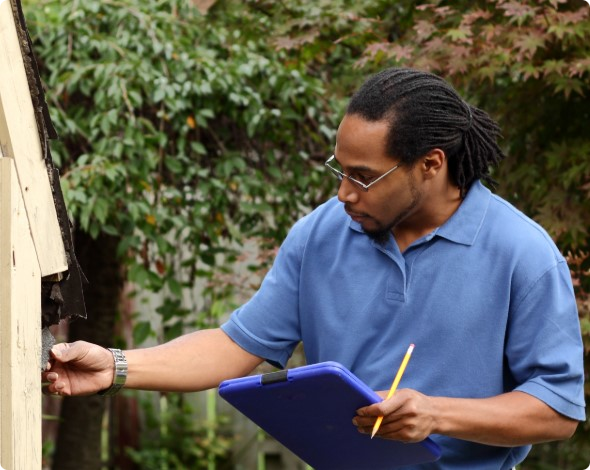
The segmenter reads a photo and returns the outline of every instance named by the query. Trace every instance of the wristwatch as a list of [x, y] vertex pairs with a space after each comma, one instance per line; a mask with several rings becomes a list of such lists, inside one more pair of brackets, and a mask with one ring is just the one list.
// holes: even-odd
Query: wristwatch
[[115, 369], [114, 374], [113, 383], [109, 388], [99, 391], [97, 395], [106, 396], [110, 396], [119, 392], [123, 387], [126, 381], [128, 369], [128, 364], [125, 355], [121, 349], [108, 348], [113, 355]]

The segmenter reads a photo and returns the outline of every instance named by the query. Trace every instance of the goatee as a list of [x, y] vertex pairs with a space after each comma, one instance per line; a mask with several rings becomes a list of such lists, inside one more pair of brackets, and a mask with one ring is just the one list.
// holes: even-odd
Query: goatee
[[389, 240], [390, 238], [391, 232], [390, 228], [385, 230], [369, 231], [365, 231], [365, 232], [371, 239], [377, 243], [382, 246], [385, 246]]

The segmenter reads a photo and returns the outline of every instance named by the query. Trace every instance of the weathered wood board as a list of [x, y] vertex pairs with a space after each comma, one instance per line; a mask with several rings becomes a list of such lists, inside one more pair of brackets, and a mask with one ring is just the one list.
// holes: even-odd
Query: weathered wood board
[[0, 373], [0, 464], [5, 470], [41, 469], [41, 389], [40, 385], [41, 323], [41, 275], [22, 196], [13, 159], [0, 157]]

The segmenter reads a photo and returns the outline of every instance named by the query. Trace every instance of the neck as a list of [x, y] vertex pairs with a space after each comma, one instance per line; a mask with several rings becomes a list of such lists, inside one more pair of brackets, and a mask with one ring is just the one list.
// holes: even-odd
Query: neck
[[402, 252], [415, 241], [431, 232], [442, 225], [453, 215], [460, 205], [462, 200], [459, 188], [447, 182], [443, 187], [436, 191], [432, 191], [422, 194], [422, 198], [418, 209], [409, 217], [394, 227], [392, 231], [394, 237], [399, 247]]

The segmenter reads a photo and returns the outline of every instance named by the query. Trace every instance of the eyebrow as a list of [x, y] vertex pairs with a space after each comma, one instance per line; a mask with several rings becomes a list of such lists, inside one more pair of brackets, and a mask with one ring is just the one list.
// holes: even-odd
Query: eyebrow
[[[372, 168], [363, 165], [359, 165], [357, 166], [353, 166], [348, 168], [349, 172], [351, 170], [365, 172], [369, 172], [378, 173], [378, 171]], [[337, 158], [335, 156], [334, 160], [344, 169], [345, 168]]]

